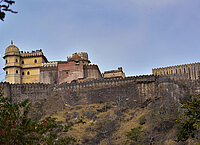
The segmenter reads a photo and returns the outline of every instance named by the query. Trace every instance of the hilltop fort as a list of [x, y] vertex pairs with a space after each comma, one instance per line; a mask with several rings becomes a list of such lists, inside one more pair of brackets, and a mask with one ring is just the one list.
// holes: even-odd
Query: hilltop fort
[[[116, 70], [109, 70], [101, 73], [98, 65], [91, 63], [86, 52], [75, 53], [70, 56], [69, 55], [65, 61], [56, 61], [50, 62], [44, 54], [41, 49], [36, 51], [28, 52], [20, 51], [18, 47], [12, 43], [6, 48], [4, 57], [5, 63], [4, 69], [5, 73], [5, 82], [0, 82], [0, 87], [4, 87], [4, 96], [12, 98], [12, 102], [21, 102], [22, 100], [29, 99], [32, 104], [30, 115], [33, 119], [38, 120], [47, 115], [62, 111], [65, 111], [64, 115], [59, 116], [59, 118], [63, 116], [67, 118], [76, 119], [82, 115], [87, 118], [90, 125], [85, 134], [90, 130], [94, 136], [85, 137], [83, 132], [82, 143], [85, 144], [98, 144], [104, 140], [100, 136], [91, 130], [100, 119], [116, 121], [107, 127], [113, 128], [113, 125], [118, 125], [125, 129], [122, 124], [125, 123], [129, 123], [136, 124], [133, 122], [138, 120], [138, 115], [145, 115], [148, 121], [147, 122], [151, 124], [146, 137], [148, 141], [153, 138], [158, 140], [154, 140], [155, 144], [163, 143], [163, 140], [166, 140], [166, 136], [167, 132], [172, 132], [174, 122], [177, 118], [177, 113], [176, 111], [180, 105], [179, 101], [187, 94], [190, 93], [200, 95], [200, 83], [199, 79], [200, 75], [200, 63], [196, 63], [157, 68], [152, 69], [152, 74], [148, 75], [134, 76], [125, 76], [121, 66]], [[116, 128], [112, 131], [112, 129], [107, 130], [112, 132], [110, 135], [117, 140], [111, 140], [117, 144], [122, 144], [124, 135], [130, 128], [114, 135], [113, 133], [121, 128]], [[156, 112], [160, 114], [155, 118], [153, 114]], [[166, 133], [163, 133], [163, 125], [165, 128]], [[158, 120], [160, 115], [161, 116], [160, 122]], [[148, 133], [152, 131], [152, 135]], [[97, 107], [102, 105], [102, 108]], [[102, 128], [106, 122], [104, 122]], [[171, 139], [170, 135], [168, 138]]]
[[[84, 81], [92, 79], [100, 79], [107, 78], [120, 77], [125, 78], [125, 74], [122, 69], [122, 67], [119, 67], [118, 70], [112, 70], [106, 71], [102, 74], [99, 69], [98, 65], [92, 64], [88, 57], [88, 53], [84, 52], [75, 53], [68, 57], [66, 61], [55, 61], [49, 62], [47, 58], [43, 53], [41, 49], [32, 52], [20, 51], [18, 47], [13, 44], [12, 40], [10, 45], [6, 48], [4, 57], [5, 63], [5, 67], [3, 68], [5, 72], [5, 81], [12, 84], [36, 83], [53, 84], [61, 84], [65, 82], [70, 83], [73, 81]], [[191, 63], [193, 64], [188, 64], [172, 66], [152, 69], [152, 74], [156, 76], [167, 76], [174, 79], [181, 79], [198, 80], [200, 73], [200, 63]]]
[[[125, 97], [130, 103], [130, 100], [137, 100], [141, 103], [147, 99], [156, 97], [160, 86], [164, 83], [168, 83], [177, 84], [177, 81], [197, 82], [199, 80], [200, 70], [200, 63], [197, 63], [181, 65], [152, 69], [153, 74], [141, 76], [132, 76], [126, 77], [121, 66], [116, 70], [110, 70], [103, 73], [100, 72], [98, 65], [92, 64], [91, 63], [86, 52], [75, 53], [68, 57], [66, 61], [57, 61], [49, 62], [45, 55], [43, 53], [41, 49], [36, 51], [28, 52], [20, 51], [18, 47], [12, 43], [6, 48], [4, 57], [5, 63], [4, 72], [5, 70], [5, 82], [1, 82], [0, 85], [4, 87], [4, 92], [5, 96], [11, 97], [15, 103], [16, 102], [29, 98], [30, 102], [51, 102], [55, 107], [50, 108], [54, 111], [66, 104], [83, 104], [105, 102], [111, 100], [115, 100], [118, 96]], [[55, 101], [58, 101], [60, 105], [56, 105]]]

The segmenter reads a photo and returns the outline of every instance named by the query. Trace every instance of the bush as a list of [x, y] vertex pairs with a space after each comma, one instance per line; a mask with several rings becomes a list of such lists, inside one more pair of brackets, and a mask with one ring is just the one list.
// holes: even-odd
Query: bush
[[140, 142], [142, 131], [141, 132], [141, 127], [135, 127], [137, 128], [132, 128], [130, 131], [125, 134], [125, 135], [127, 138], [127, 139], [126, 143], [131, 142]]
[[175, 121], [181, 126], [181, 128], [178, 135], [175, 139], [176, 142], [182, 141], [186, 141], [189, 137], [193, 137], [194, 138], [196, 133], [196, 137], [199, 142], [200, 140], [200, 139], [198, 135], [200, 131], [200, 96], [191, 96], [186, 99], [179, 102], [183, 105], [179, 108], [182, 108], [183, 113], [180, 116], [178, 120]]

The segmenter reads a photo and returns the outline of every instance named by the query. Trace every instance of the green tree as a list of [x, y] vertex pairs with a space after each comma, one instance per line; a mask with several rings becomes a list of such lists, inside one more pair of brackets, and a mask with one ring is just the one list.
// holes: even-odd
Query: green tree
[[[181, 115], [178, 120], [175, 121], [179, 124], [180, 124], [181, 128], [179, 133], [177, 137], [175, 139], [176, 142], [182, 141], [186, 141], [189, 137], [195, 137], [195, 134], [198, 134], [200, 130], [200, 96], [193, 96], [188, 99], [184, 100], [180, 102], [182, 104], [180, 108], [183, 108], [180, 110], [184, 111], [181, 113]], [[198, 142], [199, 140], [200, 142], [200, 137], [199, 139], [197, 135]]]
[[20, 103], [11, 103], [11, 99], [9, 98], [3, 97], [2, 90], [1, 88], [0, 91], [0, 144], [10, 145], [11, 144], [18, 144], [16, 145], [25, 144], [50, 144], [48, 145], [55, 144], [73, 144], [78, 141], [74, 137], [66, 136], [65, 137], [67, 131], [75, 124], [82, 123], [84, 123], [82, 119], [74, 123], [70, 123], [66, 125], [61, 125], [57, 123], [55, 118], [48, 117], [42, 120], [38, 121], [32, 121], [32, 119], [28, 117], [28, 115], [31, 105], [28, 100], [26, 100]]
[[16, 2], [13, 0], [0, 0], [0, 20], [4, 21], [5, 16], [6, 14], [6, 12], [17, 13], [17, 12], [12, 10], [11, 8], [10, 10], [10, 6], [14, 4]]

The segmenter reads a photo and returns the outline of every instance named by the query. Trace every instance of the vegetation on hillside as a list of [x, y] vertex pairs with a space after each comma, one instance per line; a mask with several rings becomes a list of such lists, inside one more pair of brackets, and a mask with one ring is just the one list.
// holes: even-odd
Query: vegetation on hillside
[[180, 141], [185, 141], [189, 139], [189, 137], [196, 138], [199, 142], [200, 144], [200, 135], [199, 137], [200, 131], [200, 96], [190, 96], [190, 97], [185, 99], [185, 100], [180, 101], [181, 105], [182, 104], [180, 108], [183, 109], [180, 111], [183, 111], [177, 121], [177, 123], [181, 125], [181, 128], [178, 135], [175, 139], [175, 141], [179, 142]]
[[2, 90], [0, 90], [0, 144], [10, 145], [11, 144], [45, 144], [49, 145], [56, 144], [73, 144], [78, 141], [73, 137], [71, 136], [65, 136], [65, 135], [74, 124], [84, 123], [82, 119], [79, 120], [74, 123], [69, 122], [67, 125], [62, 125], [57, 122], [55, 118], [47, 117], [46, 118], [39, 121], [32, 121], [32, 119], [28, 117], [29, 112], [31, 105], [28, 100], [26, 100], [20, 103], [11, 103], [11, 99], [9, 98], [3, 97]]

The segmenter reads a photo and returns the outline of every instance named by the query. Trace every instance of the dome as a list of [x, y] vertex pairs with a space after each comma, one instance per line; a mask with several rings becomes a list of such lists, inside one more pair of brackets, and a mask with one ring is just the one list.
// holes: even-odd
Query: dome
[[10, 45], [6, 48], [5, 55], [11, 55], [16, 54], [14, 55], [18, 54], [19, 56], [19, 51], [18, 46], [17, 48], [14, 44], [13, 46], [13, 41], [11, 41], [11, 45]]

